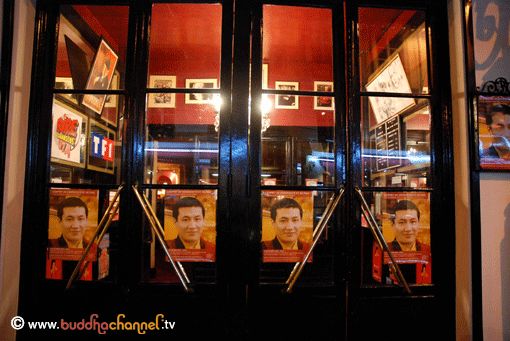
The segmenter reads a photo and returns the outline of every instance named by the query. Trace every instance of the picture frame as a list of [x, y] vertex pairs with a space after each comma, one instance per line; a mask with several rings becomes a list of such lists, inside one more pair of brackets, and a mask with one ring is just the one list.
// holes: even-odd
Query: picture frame
[[[321, 96], [314, 96], [314, 110], [334, 110], [334, 100], [333, 96], [329, 97]], [[314, 81], [314, 91], [319, 92], [333, 92], [333, 82], [329, 81]]]
[[86, 146], [85, 142], [87, 134], [88, 124], [88, 120], [87, 116], [70, 106], [61, 101], [55, 99], [53, 103], [52, 112], [52, 122], [51, 153], [51, 162], [84, 168], [86, 161]]
[[[401, 93], [412, 93], [410, 85], [399, 55], [397, 54], [394, 58], [390, 60], [386, 66], [367, 83], [366, 87], [367, 91], [372, 92]], [[396, 115], [416, 104], [414, 98], [402, 97], [380, 97], [370, 96], [369, 101], [373, 110], [376, 120], [378, 124], [395, 115]]]
[[268, 89], [268, 64], [263, 64], [262, 67], [262, 85], [263, 89]]
[[[117, 53], [106, 40], [102, 35], [90, 70], [85, 87], [86, 90], [103, 90], [107, 91], [110, 87], [118, 60], [118, 55]], [[85, 94], [82, 99], [81, 104], [95, 112], [101, 115], [104, 104], [105, 104], [106, 94]]]
[[[118, 95], [107, 95], [105, 101], [104, 107], [107, 108], [116, 108], [118, 105]], [[118, 70], [115, 70], [112, 79], [109, 89], [112, 90], [117, 90], [119, 89], [120, 75]]]
[[[187, 93], [185, 97], [185, 104], [200, 104], [213, 103], [214, 97], [213, 93]], [[217, 83], [217, 79], [186, 79], [186, 88], [214, 89], [218, 88]]]
[[[299, 109], [299, 96], [288, 94], [283, 95], [276, 95], [275, 105], [275, 109]], [[299, 82], [276, 81], [275, 84], [275, 90], [299, 91]]]
[[92, 119], [89, 119], [89, 126], [87, 142], [88, 150], [88, 157], [87, 168], [93, 170], [99, 171], [111, 174], [114, 174], [115, 168], [114, 161], [115, 163], [115, 151], [116, 133], [115, 131]]
[[[120, 95], [107, 95], [105, 101], [104, 107], [102, 111], [101, 117], [104, 121], [113, 126], [117, 128], [118, 121], [119, 99]], [[120, 83], [120, 73], [116, 69], [110, 86], [110, 90], [118, 90]]]
[[73, 178], [73, 169], [72, 167], [60, 165], [59, 163], [52, 163], [50, 166], [50, 182], [53, 183], [71, 183]]
[[[74, 89], [73, 82], [73, 78], [71, 77], [56, 77], [55, 79], [55, 83], [54, 88], [57, 89], [61, 89], [70, 90]], [[77, 104], [77, 102], [76, 95], [72, 94], [60, 94], [58, 95], [71, 101], [76, 104]]]
[[[175, 108], [175, 103], [176, 97], [175, 93], [149, 93], [148, 96], [148, 101], [147, 106], [150, 108]], [[149, 80], [149, 88], [176, 88], [177, 77], [173, 75], [150, 75]]]
[[510, 138], [502, 127], [510, 125], [510, 93], [505, 95], [493, 94], [479, 94], [476, 98], [475, 104], [476, 112], [474, 120], [475, 124], [475, 163], [476, 170], [501, 171], [506, 171], [510, 170]]

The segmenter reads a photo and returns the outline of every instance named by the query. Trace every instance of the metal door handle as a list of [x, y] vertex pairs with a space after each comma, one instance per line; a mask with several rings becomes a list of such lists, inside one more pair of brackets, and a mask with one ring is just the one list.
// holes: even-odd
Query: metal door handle
[[192, 289], [187, 286], [190, 282], [180, 262], [175, 262], [169, 252], [168, 247], [164, 239], [164, 231], [160, 224], [144, 193], [141, 196], [136, 185], [133, 185], [133, 189], [151, 225], [152, 229], [153, 229], [171, 264], [178, 276], [186, 292], [192, 292]]
[[398, 265], [395, 260], [393, 255], [386, 242], [382, 233], [378, 227], [374, 217], [370, 211], [367, 203], [364, 198], [360, 189], [356, 185], [355, 190], [358, 194], [361, 202], [362, 210], [363, 214], [368, 222], [373, 235], [379, 246], [383, 251], [387, 252], [391, 260], [390, 271], [397, 277], [398, 281], [404, 288], [409, 295], [411, 292], [407, 282], [404, 277]]
[[289, 277], [286, 282], [288, 285], [287, 289], [284, 290], [285, 293], [290, 293], [294, 285], [301, 273], [312, 252], [316, 245], [328, 222], [344, 192], [344, 188], [342, 187], [339, 193], [331, 198], [328, 204], [322, 217], [313, 233], [313, 240], [312, 244], [303, 258], [301, 262], [297, 262]]
[[[73, 281], [78, 273], [79, 270], [90, 250], [93, 245], [99, 245], [110, 225], [120, 205], [116, 205], [111, 215], [110, 213], [121, 191], [125, 184], [121, 184], [118, 188], [113, 199], [102, 218], [94, 234], [82, 255], [69, 280], [66, 287], [66, 290], [70, 288]], [[89, 260], [80, 274], [80, 278], [89, 263]], [[104, 227], [101, 227], [104, 223], [108, 215], [110, 215]], [[101, 233], [96, 244], [95, 240], [99, 233]]]

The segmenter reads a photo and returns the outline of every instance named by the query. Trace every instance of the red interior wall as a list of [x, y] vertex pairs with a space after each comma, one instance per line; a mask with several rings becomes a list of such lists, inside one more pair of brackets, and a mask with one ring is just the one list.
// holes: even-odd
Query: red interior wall
[[[177, 75], [177, 87], [185, 87], [185, 79], [210, 78], [220, 79], [221, 4], [160, 4], [153, 8], [154, 15], [151, 24], [151, 49], [149, 63], [149, 75]], [[264, 10], [264, 49], [263, 61], [269, 68], [268, 79], [269, 88], [273, 88], [276, 81], [299, 81], [299, 90], [314, 90], [314, 81], [332, 81], [332, 36], [331, 27], [332, 15], [330, 9], [265, 5]], [[176, 108], [148, 108], [147, 113], [147, 124], [213, 124], [215, 115], [212, 105], [185, 104], [183, 95], [176, 95]], [[116, 25], [112, 19], [112, 7], [117, 11], [125, 11], [128, 7], [116, 6], [75, 6], [78, 12], [99, 35], [104, 35], [117, 49], [124, 61], [127, 41], [126, 25]], [[301, 97], [299, 101], [299, 109], [273, 109], [270, 117], [272, 126], [330, 126], [334, 124], [332, 111], [313, 110], [313, 99]], [[57, 66], [57, 74], [68, 75], [68, 66], [60, 61]], [[192, 39], [200, 36], [204, 39]]]

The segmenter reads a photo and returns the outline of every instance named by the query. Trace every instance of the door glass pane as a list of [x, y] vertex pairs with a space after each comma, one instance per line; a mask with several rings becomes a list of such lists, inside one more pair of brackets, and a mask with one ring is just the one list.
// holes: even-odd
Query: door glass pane
[[180, 283], [180, 280], [169, 259], [169, 253], [174, 262], [180, 262], [188, 279], [193, 283], [208, 283], [215, 282], [216, 238], [216, 206], [217, 190], [194, 190], [162, 189], [145, 190], [145, 193], [163, 230], [165, 245], [160, 242], [151, 227], [147, 225], [145, 238], [154, 241], [148, 245], [150, 249], [151, 278], [147, 281], [155, 283]]
[[[222, 6], [218, 4], [154, 4], [152, 8], [148, 83], [148, 87], [166, 87], [166, 83], [153, 76], [176, 76], [175, 82], [167, 87], [189, 88], [194, 87], [219, 88], [221, 48], [221, 34]], [[182, 104], [177, 103], [177, 106], [182, 108]], [[151, 83], [152, 77], [155, 83]]]
[[312, 246], [315, 235], [318, 240], [317, 244], [305, 266], [305, 270], [299, 278], [299, 283], [327, 285], [334, 283], [334, 273], [333, 269], [334, 249], [333, 236], [336, 228], [334, 215], [328, 222], [319, 234], [319, 222], [323, 216], [327, 206], [334, 193], [330, 191], [297, 191], [275, 190], [263, 190], [262, 195], [262, 240], [261, 244], [263, 255], [263, 259], [260, 282], [264, 284], [271, 283], [285, 283], [289, 277], [296, 263], [302, 260]]
[[[331, 9], [267, 5], [263, 6], [263, 89], [277, 89], [278, 93], [264, 93], [261, 145], [262, 205], [262, 235], [261, 246], [263, 254], [260, 283], [285, 283], [296, 263], [301, 261], [311, 248], [315, 234], [318, 241], [305, 268], [297, 283], [304, 283], [316, 285], [330, 285], [334, 283], [333, 259], [334, 252], [333, 237], [335, 226], [330, 220], [320, 236], [317, 235], [318, 224], [333, 193], [329, 191], [306, 190], [306, 186], [333, 186], [335, 173], [334, 138], [335, 117], [333, 75], [332, 13]], [[303, 190], [272, 190], [270, 186], [303, 186]]]
[[[96, 6], [62, 5], [60, 14], [53, 107], [52, 112], [50, 183], [98, 184], [120, 184], [120, 174], [124, 109], [124, 95], [107, 93], [111, 90], [120, 90], [124, 88], [127, 33], [129, 10], [128, 6]], [[83, 90], [104, 90], [104, 94], [68, 93], [76, 89]]]
[[263, 8], [263, 62], [267, 65], [269, 89], [280, 89], [276, 82], [300, 82], [299, 90], [314, 91], [314, 81], [333, 81], [332, 16], [332, 11], [328, 9], [305, 7], [266, 5]]
[[[432, 109], [429, 98], [427, 48], [425, 12], [395, 9], [359, 8], [359, 34], [361, 91], [367, 92], [360, 95], [362, 150], [362, 186], [379, 188], [401, 187], [403, 192], [388, 191], [368, 192], [363, 195], [378, 226], [372, 226], [381, 230], [386, 241], [408, 284], [432, 284], [431, 250], [430, 201], [432, 185], [431, 172], [431, 121]], [[399, 281], [389, 270], [390, 258], [375, 241], [370, 229], [362, 229], [362, 285], [396, 285]], [[370, 227], [369, 223], [363, 216], [362, 223], [363, 227]]]
[[[269, 127], [262, 135], [262, 185], [277, 185], [328, 186], [333, 184], [334, 176], [334, 110], [314, 110], [313, 107], [318, 101], [316, 96], [288, 96], [294, 97], [301, 107], [308, 107], [308, 110], [302, 109], [301, 115], [291, 110], [285, 110], [275, 109], [268, 119]], [[278, 102], [277, 96], [271, 95], [267, 98], [273, 103]], [[332, 97], [321, 97], [323, 102], [332, 103]]]
[[[370, 206], [379, 228], [382, 232], [385, 240], [408, 284], [432, 284], [432, 256], [430, 250], [431, 241], [430, 222], [431, 217], [430, 204], [430, 193], [426, 192], [415, 193], [409, 192], [376, 192], [364, 194], [365, 199]], [[382, 252], [378, 244], [372, 240], [372, 235], [370, 229], [363, 229], [363, 239], [366, 246], [363, 251], [365, 261], [363, 265], [363, 284], [394, 284], [399, 283], [394, 275], [390, 273], [389, 266], [391, 259], [386, 252]], [[362, 224], [367, 227], [366, 223]]]
[[[428, 100], [410, 95], [428, 95], [428, 71], [425, 20], [425, 13], [421, 11], [402, 10], [398, 9], [359, 8], [359, 33], [360, 67], [362, 91], [379, 93], [374, 96], [361, 96], [363, 149], [362, 157], [363, 165], [363, 186], [426, 188], [431, 188], [430, 169], [430, 109]], [[384, 92], [395, 93], [395, 96], [384, 96]]]
[[[334, 181], [334, 116], [332, 38], [332, 13], [331, 9], [266, 5], [263, 8], [263, 88], [279, 90], [282, 94], [272, 95], [266, 94], [263, 100], [267, 103], [262, 124], [262, 184], [268, 185], [331, 186]], [[316, 96], [298, 96], [295, 91], [321, 92]]]
[[[206, 185], [217, 184], [218, 174], [218, 134], [219, 112], [219, 94], [211, 92], [211, 89], [218, 89], [220, 72], [222, 7], [218, 4], [153, 4], [152, 11], [148, 88], [146, 101], [145, 160], [145, 183], [170, 185], [183, 184]], [[200, 89], [199, 92], [173, 93], [173, 88], [187, 88]], [[160, 92], [162, 88], [168, 89], [167, 92]]]
[[[214, 124], [218, 113], [214, 104], [205, 101], [173, 108], [150, 107], [151, 99], [151, 93], [147, 98], [147, 103], [145, 157], [145, 184], [175, 185], [182, 184], [207, 185], [218, 184], [218, 133]], [[162, 94], [169, 97], [174, 96], [177, 103], [184, 103], [186, 94], [170, 94], [166, 93]]]
[[424, 94], [428, 93], [427, 58], [425, 21], [425, 12], [408, 10], [369, 8], [359, 8], [359, 47], [361, 79], [361, 89], [364, 91]]
[[[362, 155], [363, 167], [363, 185], [371, 187], [396, 187], [431, 188], [430, 120], [430, 112], [429, 101], [424, 99], [417, 99], [410, 113], [397, 115], [378, 123], [373, 114], [368, 97], [363, 97], [362, 111], [363, 143]], [[386, 98], [380, 97], [379, 100], [401, 100], [401, 98]]]

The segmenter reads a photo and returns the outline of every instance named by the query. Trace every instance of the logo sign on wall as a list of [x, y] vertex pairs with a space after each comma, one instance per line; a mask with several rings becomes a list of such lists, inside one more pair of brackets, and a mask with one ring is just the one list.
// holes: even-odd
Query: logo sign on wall
[[80, 144], [82, 137], [81, 135], [83, 122], [83, 117], [55, 103], [53, 104], [53, 135], [51, 156], [62, 160], [80, 163]]
[[108, 161], [113, 161], [114, 157], [114, 141], [100, 134], [93, 132], [92, 135], [92, 144], [91, 155]]

